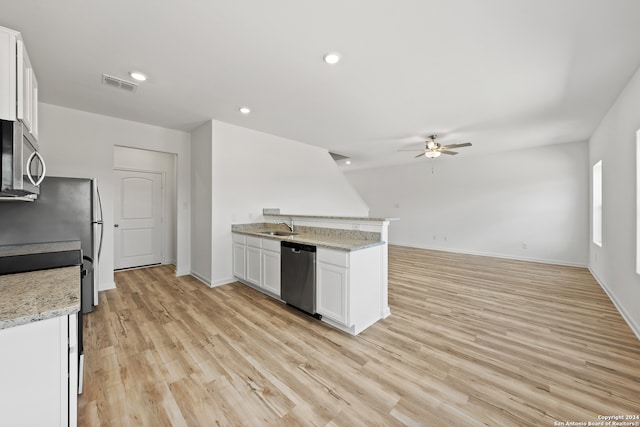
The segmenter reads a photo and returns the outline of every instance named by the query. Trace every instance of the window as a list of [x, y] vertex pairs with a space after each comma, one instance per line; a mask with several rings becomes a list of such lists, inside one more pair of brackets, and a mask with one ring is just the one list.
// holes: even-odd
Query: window
[[597, 246], [602, 246], [602, 161], [598, 161], [593, 167], [593, 173], [592, 177], [593, 181], [592, 189], [593, 193], [593, 201], [592, 224], [593, 228], [592, 231], [593, 241]]

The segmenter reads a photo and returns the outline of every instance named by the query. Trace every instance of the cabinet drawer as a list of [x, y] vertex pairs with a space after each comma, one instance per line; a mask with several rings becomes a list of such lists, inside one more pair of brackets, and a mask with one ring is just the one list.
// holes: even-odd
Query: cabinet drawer
[[247, 236], [247, 245], [253, 247], [257, 248], [261, 248], [262, 246], [262, 238], [250, 236]]
[[280, 253], [281, 247], [281, 240], [262, 239], [262, 248], [266, 250], [272, 251]]
[[323, 262], [339, 266], [345, 267], [349, 267], [349, 251], [340, 251], [321, 248], [317, 248], [317, 262]]
[[239, 234], [233, 233], [233, 242], [235, 243], [246, 244], [246, 238], [247, 236]]

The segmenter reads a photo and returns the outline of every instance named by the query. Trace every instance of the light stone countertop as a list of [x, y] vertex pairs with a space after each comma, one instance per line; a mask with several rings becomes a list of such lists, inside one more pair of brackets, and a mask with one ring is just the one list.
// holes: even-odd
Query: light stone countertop
[[75, 313], [80, 310], [80, 266], [67, 267], [5, 275], [0, 276], [0, 329], [8, 328], [46, 319]]
[[62, 252], [82, 249], [80, 241], [63, 241], [61, 242], [51, 242], [30, 244], [8, 245], [0, 246], [0, 257], [24, 255], [44, 253], [55, 252]]
[[276, 230], [287, 231], [286, 226], [269, 223], [256, 223], [252, 224], [240, 224], [232, 225], [232, 232], [257, 237], [283, 241], [289, 241], [332, 249], [348, 251], [354, 251], [386, 244], [380, 238], [380, 233], [354, 230], [344, 230], [304, 226], [296, 227], [296, 234], [289, 236], [276, 236], [260, 234], [261, 231]]
[[299, 214], [272, 213], [263, 213], [263, 216], [268, 217], [285, 217], [302, 218], [317, 219], [340, 220], [367, 221], [376, 222], [386, 222], [400, 220], [396, 217], [365, 217], [343, 216], [324, 216]]

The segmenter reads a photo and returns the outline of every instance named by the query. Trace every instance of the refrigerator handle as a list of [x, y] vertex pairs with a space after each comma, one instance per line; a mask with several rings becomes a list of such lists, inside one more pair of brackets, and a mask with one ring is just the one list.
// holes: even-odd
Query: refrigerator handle
[[101, 256], [102, 247], [103, 243], [104, 231], [103, 214], [103, 210], [101, 198], [99, 188], [96, 182], [96, 192], [98, 201], [98, 205], [100, 214], [100, 219], [99, 217], [98, 223], [100, 226], [101, 231], [100, 232], [100, 239], [97, 257], [97, 260], [99, 260]]

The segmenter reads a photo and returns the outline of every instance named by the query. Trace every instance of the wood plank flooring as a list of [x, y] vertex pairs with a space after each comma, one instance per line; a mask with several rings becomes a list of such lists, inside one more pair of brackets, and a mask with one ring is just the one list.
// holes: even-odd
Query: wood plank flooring
[[554, 426], [561, 422], [598, 422], [598, 415], [640, 415], [640, 343], [587, 270], [582, 269], [391, 246], [389, 250], [389, 299], [392, 315], [354, 338], [331, 328], [239, 283], [211, 289], [191, 277], [176, 278], [170, 265], [116, 273], [117, 290], [102, 292], [98, 309], [85, 317], [85, 390], [79, 401], [79, 426], [397, 426]]

